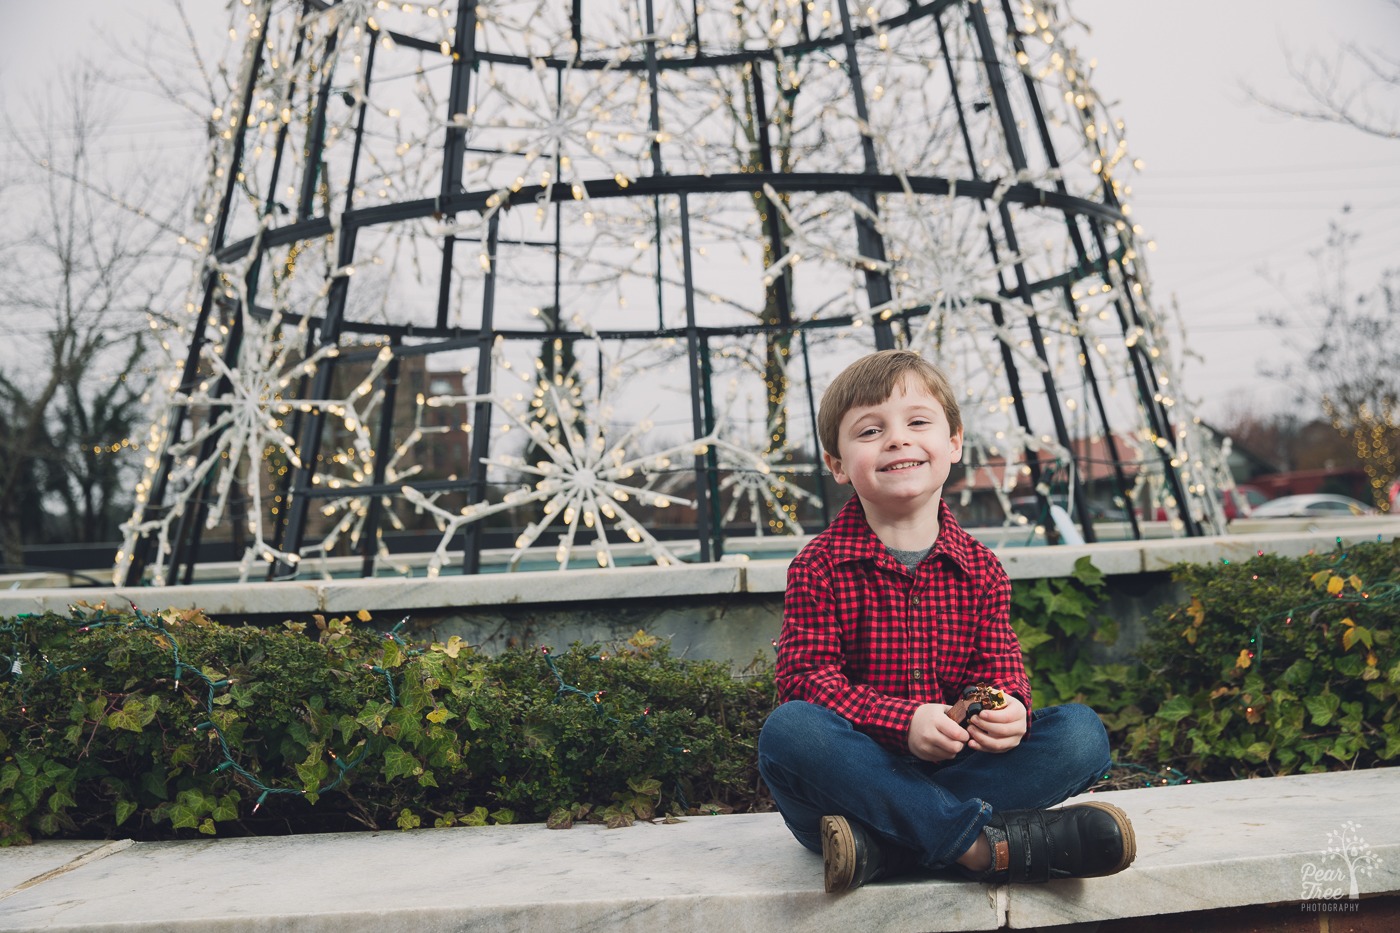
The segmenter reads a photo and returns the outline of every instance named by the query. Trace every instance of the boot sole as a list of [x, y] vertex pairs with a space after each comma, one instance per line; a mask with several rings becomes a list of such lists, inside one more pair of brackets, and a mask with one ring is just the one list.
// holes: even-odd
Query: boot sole
[[824, 885], [826, 893], [838, 893], [849, 889], [855, 874], [856, 864], [856, 849], [854, 835], [846, 819], [840, 816], [823, 816], [821, 823], [821, 836], [824, 865]]
[[1119, 830], [1123, 843], [1123, 856], [1118, 865], [1092, 875], [1082, 875], [1079, 877], [1101, 877], [1118, 873], [1126, 869], [1134, 861], [1136, 854], [1136, 842], [1134, 830], [1125, 812], [1114, 805], [1096, 800], [1091, 800], [1075, 804], [1078, 806], [1094, 808], [1107, 814], [1113, 819]]

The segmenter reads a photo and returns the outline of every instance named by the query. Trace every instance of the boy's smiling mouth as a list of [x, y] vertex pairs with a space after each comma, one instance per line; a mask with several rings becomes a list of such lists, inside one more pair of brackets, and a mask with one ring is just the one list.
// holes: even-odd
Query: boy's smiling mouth
[[903, 460], [880, 469], [879, 472], [887, 472], [900, 471], [924, 465], [923, 461], [909, 460]]

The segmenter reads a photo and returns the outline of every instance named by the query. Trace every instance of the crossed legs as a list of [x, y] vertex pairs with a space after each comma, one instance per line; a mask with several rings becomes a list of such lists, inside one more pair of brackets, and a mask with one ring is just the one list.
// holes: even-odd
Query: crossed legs
[[800, 701], [791, 701], [775, 710], [764, 725], [759, 742], [759, 768], [790, 831], [804, 847], [822, 852], [822, 819], [833, 815], [846, 818], [870, 833], [900, 861], [935, 870], [953, 864], [976, 842], [995, 811], [1046, 809], [1088, 788], [1109, 766], [1108, 738], [1095, 712], [1077, 704], [1034, 710], [1029, 731], [1017, 748], [1001, 754], [967, 752], [950, 762], [937, 764], [890, 752], [832, 711]]

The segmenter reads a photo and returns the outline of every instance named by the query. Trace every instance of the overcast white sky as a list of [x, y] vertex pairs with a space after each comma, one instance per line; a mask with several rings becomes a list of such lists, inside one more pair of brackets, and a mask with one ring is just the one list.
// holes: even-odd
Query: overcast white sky
[[[1279, 336], [1258, 326], [1261, 311], [1290, 309], [1295, 339], [1305, 341], [1310, 333], [1302, 305], [1318, 284], [1310, 254], [1324, 242], [1330, 221], [1343, 219], [1360, 237], [1354, 252], [1355, 282], [1375, 282], [1382, 268], [1400, 266], [1400, 141], [1369, 137], [1353, 129], [1289, 118], [1251, 101], [1245, 84], [1270, 97], [1301, 102], [1304, 97], [1289, 75], [1287, 55], [1337, 57], [1347, 41], [1394, 51], [1400, 44], [1400, 9], [1380, 0], [1071, 0], [1070, 9], [1093, 30], [1080, 49], [1099, 60], [1094, 83], [1126, 125], [1129, 147], [1147, 166], [1135, 182], [1134, 214], [1159, 247], [1149, 258], [1158, 308], [1178, 311], [1191, 353], [1183, 367], [1187, 394], [1200, 398], [1203, 416], [1218, 419], [1240, 404], [1271, 411], [1289, 402], [1284, 387], [1259, 377], [1259, 365], [1282, 352]], [[1400, 130], [1400, 89], [1389, 94], [1389, 110]], [[1270, 281], [1282, 275], [1283, 292]]]
[[[1079, 49], [1098, 63], [1093, 83], [1127, 127], [1130, 150], [1147, 165], [1134, 184], [1133, 213], [1159, 247], [1149, 258], [1157, 306], [1182, 321], [1190, 354], [1184, 363], [1185, 393], [1200, 400], [1202, 415], [1219, 420], [1244, 404], [1265, 412], [1286, 406], [1287, 392], [1259, 375], [1260, 364], [1283, 353], [1281, 336], [1258, 325], [1260, 312], [1292, 308], [1294, 339], [1307, 341], [1306, 297], [1318, 287], [1310, 256], [1324, 241], [1330, 221], [1343, 218], [1361, 238], [1355, 250], [1355, 282], [1374, 281], [1384, 267], [1400, 264], [1400, 140], [1382, 140], [1345, 128], [1288, 118], [1249, 100], [1246, 83], [1272, 98], [1302, 100], [1287, 70], [1286, 54], [1336, 57], [1347, 40], [1393, 50], [1400, 46], [1400, 10], [1381, 0], [1072, 0], [1068, 9], [1093, 29]], [[113, 44], [140, 35], [139, 25], [169, 11], [167, 0], [80, 0], [43, 4], [23, 0], [0, 0], [0, 101], [22, 125], [24, 102], [85, 57], [102, 64], [116, 60]], [[109, 152], [185, 151], [198, 160], [203, 144], [184, 122], [135, 107], [119, 116], [105, 145]], [[215, 28], [225, 22], [223, 3], [207, 0]], [[1400, 126], [1400, 89], [1389, 95]], [[13, 158], [4, 155], [0, 171], [14, 168]], [[1270, 280], [1282, 276], [1282, 291]]]

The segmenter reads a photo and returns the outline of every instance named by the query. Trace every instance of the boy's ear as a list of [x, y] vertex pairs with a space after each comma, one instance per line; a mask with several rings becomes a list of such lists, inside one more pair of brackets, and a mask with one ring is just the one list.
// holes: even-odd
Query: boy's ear
[[849, 476], [843, 472], [841, 461], [837, 458], [832, 456], [829, 452], [823, 451], [823, 459], [825, 464], [832, 474], [834, 481], [838, 484], [849, 484]]
[[962, 458], [964, 434], [963, 430], [960, 428], [957, 433], [950, 438], [953, 450], [952, 457], [952, 462], [960, 462]]

